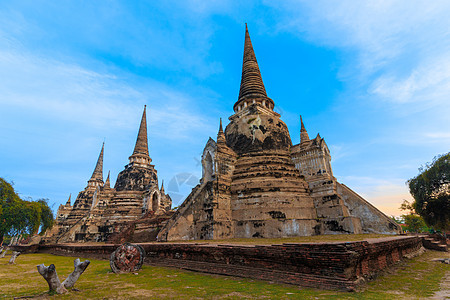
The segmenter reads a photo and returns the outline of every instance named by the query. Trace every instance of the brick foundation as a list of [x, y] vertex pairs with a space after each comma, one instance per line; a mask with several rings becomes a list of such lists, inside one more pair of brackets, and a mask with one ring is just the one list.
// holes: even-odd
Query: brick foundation
[[[152, 265], [165, 266], [209, 273], [251, 278], [316, 288], [331, 289], [354, 290], [356, 286], [404, 258], [406, 254], [411, 254], [419, 250], [422, 246], [422, 239], [418, 237], [393, 237], [357, 242], [318, 243], [312, 244], [287, 244], [266, 246], [220, 245], [185, 243], [141, 243], [147, 254], [145, 263]], [[41, 245], [37, 251], [51, 254], [109, 259], [110, 254], [115, 250], [118, 245], [95, 245], [67, 244], [65, 245]], [[17, 250], [25, 250], [25, 246], [16, 246]]]

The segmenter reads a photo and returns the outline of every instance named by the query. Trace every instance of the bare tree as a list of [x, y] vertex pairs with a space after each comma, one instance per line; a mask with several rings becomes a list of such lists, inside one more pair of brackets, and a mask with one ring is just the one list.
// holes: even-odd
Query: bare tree
[[49, 286], [49, 292], [55, 292], [59, 294], [61, 294], [67, 292], [67, 291], [61, 283], [57, 274], [54, 264], [51, 264], [51, 265], [47, 267], [43, 264], [37, 266], [37, 271], [38, 269], [39, 274], [41, 274], [47, 282]]
[[81, 263], [79, 258], [78, 258], [74, 260], [74, 271], [65, 279], [63, 283], [62, 283], [65, 288], [70, 289], [72, 288], [81, 275], [86, 269], [90, 263], [89, 259]]
[[67, 292], [67, 289], [71, 289], [75, 284], [81, 275], [86, 269], [91, 262], [88, 260], [81, 262], [79, 258], [74, 260], [74, 271], [65, 279], [63, 283], [61, 283], [56, 271], [54, 263], [47, 267], [43, 264], [37, 266], [38, 271], [44, 278], [47, 282], [49, 286], [49, 292], [55, 292], [61, 294]]
[[15, 259], [21, 254], [21, 252], [15, 251], [14, 250], [9, 261], [9, 264], [13, 264], [15, 263]]
[[0, 254], [0, 258], [4, 258], [6, 254], [9, 249], [8, 247]]

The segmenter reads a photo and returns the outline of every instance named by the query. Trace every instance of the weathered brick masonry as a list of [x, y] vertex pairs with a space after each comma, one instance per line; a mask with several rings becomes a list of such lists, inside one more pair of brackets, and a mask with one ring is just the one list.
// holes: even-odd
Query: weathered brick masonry
[[[316, 288], [353, 290], [356, 286], [397, 262], [403, 259], [406, 255], [418, 251], [422, 245], [422, 239], [418, 237], [394, 237], [369, 241], [303, 244], [287, 244], [266, 246], [222, 245], [182, 243], [144, 243], [140, 244], [148, 254], [144, 262], [151, 265], [165, 266], [209, 273], [251, 278]], [[120, 245], [81, 245], [59, 244], [57, 245], [41, 245], [38, 250], [40, 252], [64, 255], [109, 259], [110, 254]]]

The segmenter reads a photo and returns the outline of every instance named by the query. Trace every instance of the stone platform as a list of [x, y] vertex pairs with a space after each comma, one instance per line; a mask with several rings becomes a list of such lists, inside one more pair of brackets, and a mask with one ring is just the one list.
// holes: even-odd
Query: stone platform
[[[151, 265], [172, 267], [200, 272], [249, 278], [323, 289], [336, 289], [352, 291], [367, 280], [374, 278], [378, 273], [388, 268], [397, 262], [413, 255], [422, 248], [422, 237], [397, 236], [352, 242], [312, 243], [288, 243], [277, 245], [251, 245], [192, 243], [139, 243], [146, 251], [145, 263]], [[101, 259], [109, 259], [110, 254], [120, 245], [110, 244], [98, 244], [94, 245], [78, 244], [56, 244], [54, 245], [41, 245], [33, 249], [29, 246], [13, 246], [16, 251], [27, 251], [69, 256], [76, 256]]]

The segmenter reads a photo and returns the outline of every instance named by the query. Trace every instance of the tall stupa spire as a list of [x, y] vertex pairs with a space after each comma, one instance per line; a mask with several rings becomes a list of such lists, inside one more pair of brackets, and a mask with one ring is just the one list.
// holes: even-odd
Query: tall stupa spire
[[99, 185], [103, 185], [103, 164], [104, 146], [104, 142], [103, 142], [100, 154], [99, 155], [95, 168], [91, 177], [88, 181], [88, 186], [95, 187]]
[[164, 185], [164, 180], [162, 180], [162, 182], [160, 190], [161, 194], [165, 194]]
[[246, 99], [267, 99], [267, 106], [269, 106], [269, 102], [271, 103], [270, 107], [273, 107], [273, 102], [267, 95], [262, 78], [257, 61], [250, 37], [248, 29], [247, 24], [246, 25], [243, 60], [241, 81], [238, 101], [235, 103], [234, 108], [236, 112], [236, 108], [239, 104], [244, 103]]
[[303, 122], [302, 117], [300, 114], [301, 127], [300, 134], [300, 142], [301, 144], [309, 141], [310, 139], [306, 129]]
[[248, 28], [246, 23], [245, 41], [244, 46], [243, 65], [240, 89], [238, 102], [243, 98], [251, 96], [254, 97], [267, 97], [266, 91], [263, 83], [259, 68], [252, 44], [249, 33]]
[[110, 188], [110, 171], [108, 171], [107, 179], [106, 180], [104, 186], [106, 188]]
[[138, 134], [135, 146], [133, 153], [133, 155], [138, 154], [143, 154], [148, 156], [149, 155], [148, 146], [147, 129], [146, 118], [146, 105], [144, 105], [144, 109], [142, 117]]
[[217, 137], [217, 143], [220, 144], [224, 144], [226, 143], [226, 139], [225, 135], [223, 131], [222, 122], [222, 118], [220, 118], [220, 122], [219, 129]]
[[147, 166], [150, 164], [151, 160], [149, 156], [148, 145], [147, 129], [146, 116], [146, 105], [144, 105], [144, 110], [142, 116], [138, 134], [136, 142], [133, 153], [129, 158], [131, 164], [136, 164], [142, 166]]

